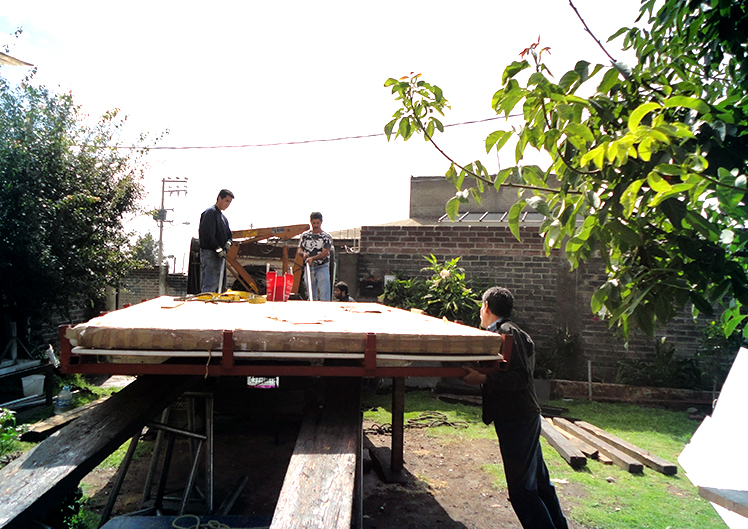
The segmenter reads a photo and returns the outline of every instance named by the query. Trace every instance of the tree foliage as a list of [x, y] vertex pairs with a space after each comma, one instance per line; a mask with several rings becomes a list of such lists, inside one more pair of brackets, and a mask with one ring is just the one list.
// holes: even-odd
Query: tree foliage
[[129, 239], [123, 227], [123, 216], [134, 211], [142, 191], [140, 182], [144, 150], [121, 151], [116, 148], [123, 121], [115, 110], [107, 113], [94, 125], [84, 125], [70, 94], [59, 95], [26, 82], [14, 87], [0, 77], [0, 278], [0, 296], [4, 320], [16, 321], [21, 325], [53, 308], [65, 312], [71, 302], [91, 300], [101, 295], [105, 286], [113, 284], [136, 264], [129, 252]]
[[[502, 85], [491, 100], [494, 111], [507, 118], [521, 108], [523, 124], [491, 133], [485, 141], [486, 152], [499, 151], [512, 138], [516, 139], [515, 165], [490, 176], [479, 162], [461, 166], [453, 161], [447, 175], [458, 191], [446, 206], [451, 217], [470, 194], [478, 200], [486, 187], [514, 186], [533, 190], [531, 198], [519, 198], [508, 214], [510, 227], [518, 239], [520, 212], [529, 206], [546, 217], [540, 228], [547, 253], [560, 248], [574, 267], [598, 254], [606, 265], [607, 280], [592, 297], [592, 310], [621, 328], [627, 336], [632, 323], [650, 335], [690, 302], [694, 312], [712, 313], [714, 305], [725, 304], [728, 334], [743, 323], [748, 297], [746, 174], [748, 167], [748, 100], [746, 93], [746, 29], [748, 25], [745, 3], [735, 0], [690, 1], [668, 0], [654, 13], [655, 0], [642, 0], [641, 17], [649, 17], [646, 29], [624, 28], [614, 36], [625, 34], [625, 46], [635, 50], [639, 62], [632, 68], [615, 61], [608, 67], [581, 61], [558, 79], [552, 77], [539, 42], [532, 44], [503, 72]], [[406, 83], [415, 83], [419, 90], [434, 93], [420, 98], [422, 107], [438, 100], [441, 109], [447, 105], [441, 90], [412, 78], [386, 81], [399, 98], [408, 98]], [[521, 164], [528, 147], [547, 153], [551, 160], [549, 167]], [[420, 117], [430, 113], [429, 109], [399, 119], [408, 119], [411, 127], [434, 139]], [[405, 139], [408, 127], [400, 123], [397, 130]]]
[[157, 264], [158, 244], [150, 232], [143, 235], [139, 235], [136, 240], [133, 246], [133, 258], [145, 265], [155, 267]]

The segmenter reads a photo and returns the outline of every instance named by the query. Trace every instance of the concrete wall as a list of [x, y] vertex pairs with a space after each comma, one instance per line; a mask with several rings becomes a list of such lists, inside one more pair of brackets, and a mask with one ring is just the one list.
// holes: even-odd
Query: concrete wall
[[[565, 328], [579, 334], [582, 355], [577, 378], [586, 378], [587, 359], [592, 361], [593, 381], [614, 381], [618, 361], [624, 358], [645, 357], [654, 354], [654, 340], [633, 332], [627, 349], [619, 336], [593, 317], [589, 304], [593, 292], [606, 279], [602, 263], [592, 263], [571, 272], [564, 257], [555, 252], [550, 257], [546, 257], [537, 227], [522, 227], [521, 233], [522, 242], [517, 241], [506, 225], [481, 226], [446, 223], [436, 226], [374, 226], [362, 228], [358, 269], [360, 284], [359, 301], [376, 301], [384, 276], [400, 271], [414, 278], [427, 263], [422, 256], [433, 253], [440, 262], [461, 256], [459, 264], [465, 269], [468, 279], [508, 287], [515, 295], [515, 320], [533, 336], [539, 351], [549, 352], [555, 348], [553, 337], [558, 330]], [[695, 352], [702, 330], [684, 315], [665, 330], [668, 342], [675, 345], [681, 355], [690, 355]]]
[[[410, 219], [430, 219], [434, 222], [445, 214], [445, 204], [456, 192], [455, 186], [442, 176], [420, 176], [411, 178], [410, 185]], [[469, 202], [461, 205], [460, 211], [487, 212], [508, 211], [517, 200], [517, 190], [512, 188], [503, 188], [499, 191], [492, 187], [488, 187], [483, 194], [480, 206], [470, 197]], [[528, 197], [531, 192], [527, 192]]]

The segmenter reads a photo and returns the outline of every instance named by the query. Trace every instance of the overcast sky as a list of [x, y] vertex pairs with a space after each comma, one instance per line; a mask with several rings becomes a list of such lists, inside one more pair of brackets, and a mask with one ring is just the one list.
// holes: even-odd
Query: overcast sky
[[[115, 107], [128, 117], [125, 142], [145, 132], [154, 137], [168, 130], [159, 147], [257, 146], [238, 148], [155, 150], [148, 155], [145, 208], [160, 206], [162, 178], [188, 178], [188, 195], [166, 195], [165, 206], [174, 225], [164, 230], [165, 254], [175, 254], [179, 272], [202, 210], [214, 203], [218, 190], [229, 187], [237, 197], [226, 213], [232, 229], [305, 223], [313, 209], [324, 213], [323, 229], [330, 231], [407, 219], [410, 175], [443, 175], [450, 163], [420, 138], [387, 142], [382, 129], [398, 106], [383, 81], [415, 72], [442, 88], [452, 107], [442, 123], [454, 124], [496, 117], [490, 106], [492, 94], [499, 88], [503, 69], [540, 36], [541, 45], [552, 48], [547, 63], [558, 79], [579, 60], [607, 64], [607, 58], [584, 30], [567, 0], [412, 2], [406, 0], [367, 2], [338, 1], [232, 2], [153, 1], [103, 2], [0, 0], [0, 44], [10, 43], [10, 54], [39, 67], [35, 82], [55, 91], [70, 91], [85, 113], [93, 117]], [[498, 120], [450, 127], [436, 139], [440, 146], [462, 164], [479, 159], [494, 173], [500, 164], [495, 154], [487, 156], [482, 144], [489, 133], [508, 126]], [[633, 25], [638, 12], [639, 0], [573, 0], [582, 16], [603, 42], [620, 27]], [[143, 216], [128, 223], [132, 229], [158, 237], [157, 222]], [[2, 76], [17, 81], [27, 69], [2, 67]], [[618, 43], [605, 45], [614, 57], [626, 59]], [[513, 163], [513, 152], [501, 152], [503, 167]], [[17, 41], [9, 35], [20, 26], [24, 32]], [[366, 138], [314, 141], [372, 135]]]

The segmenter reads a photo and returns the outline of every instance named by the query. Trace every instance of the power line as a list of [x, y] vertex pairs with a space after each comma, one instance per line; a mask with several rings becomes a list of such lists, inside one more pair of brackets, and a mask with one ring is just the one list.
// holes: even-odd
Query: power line
[[[201, 146], [156, 146], [152, 147], [122, 146], [116, 146], [115, 149], [133, 149], [164, 150], [196, 150], [219, 149], [231, 149], [250, 148], [280, 146], [309, 144], [314, 143], [332, 142], [350, 140], [370, 138], [374, 137], [385, 136], [383, 133], [365, 135], [349, 136], [334, 138], [306, 140], [286, 142], [255, 144], [233, 145]], [[445, 128], [450, 127], [480, 123], [506, 118], [499, 116], [489, 118], [444, 125]], [[518, 117], [523, 114], [514, 114], [507, 117]]]

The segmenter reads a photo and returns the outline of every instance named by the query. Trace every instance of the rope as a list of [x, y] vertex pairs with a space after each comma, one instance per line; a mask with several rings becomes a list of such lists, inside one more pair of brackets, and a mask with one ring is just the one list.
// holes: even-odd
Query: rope
[[[446, 415], [440, 412], [426, 411], [418, 415], [417, 417], [406, 420], [404, 424], [404, 428], [418, 429], [425, 428], [431, 428], [441, 426], [449, 426], [458, 429], [465, 429], [469, 427], [468, 423], [464, 421], [450, 421]], [[392, 431], [392, 427], [391, 423], [387, 423], [383, 424], [373, 423], [372, 426], [366, 428], [364, 433], [370, 433], [384, 435], [391, 435]]]
[[[174, 529], [231, 529], [230, 526], [214, 520], [207, 521], [206, 523], [201, 523], [199, 516], [188, 514], [179, 517], [174, 520], [171, 527]], [[190, 524], [194, 519], [194, 525], [180, 525], [178, 522], [184, 518], [188, 518], [191, 519]]]

